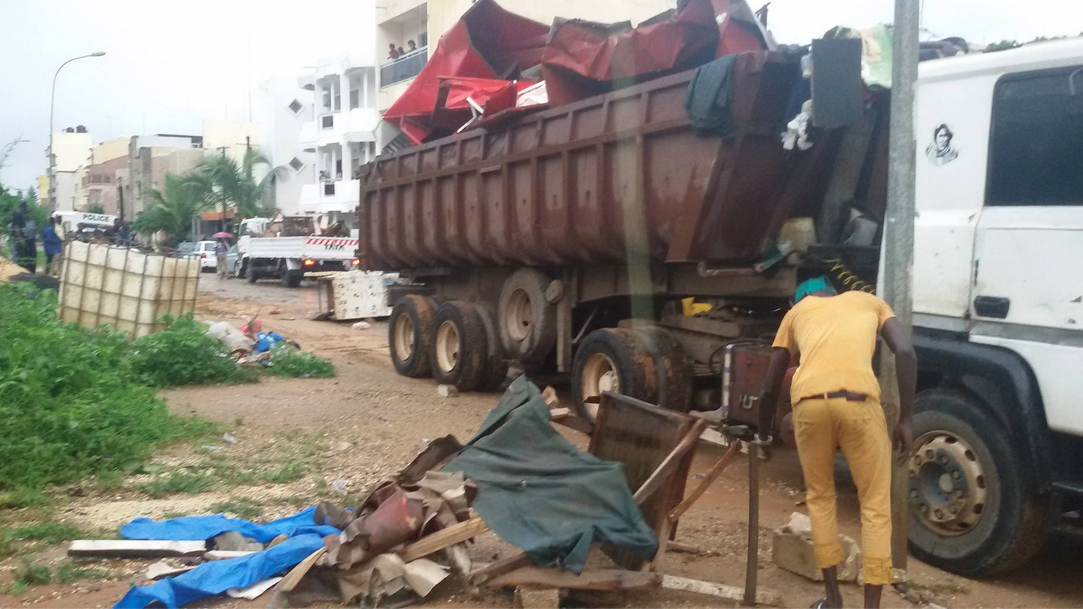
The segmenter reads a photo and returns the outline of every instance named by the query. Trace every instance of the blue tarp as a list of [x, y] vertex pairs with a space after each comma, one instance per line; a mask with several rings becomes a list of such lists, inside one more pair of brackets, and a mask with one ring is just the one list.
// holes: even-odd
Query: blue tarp
[[120, 529], [121, 536], [129, 539], [144, 540], [181, 540], [200, 541], [207, 540], [227, 531], [234, 531], [265, 544], [281, 534], [292, 536], [304, 534], [315, 534], [321, 536], [341, 533], [339, 529], [330, 526], [314, 524], [315, 505], [293, 515], [261, 525], [248, 521], [228, 518], [222, 514], [182, 517], [159, 522], [154, 522], [146, 518], [137, 518]]
[[132, 588], [113, 608], [118, 609], [141, 609], [156, 601], [170, 608], [178, 607], [212, 595], [221, 594], [232, 588], [246, 587], [281, 573], [299, 563], [310, 554], [324, 546], [323, 537], [317, 534], [301, 534], [264, 551], [233, 559], [207, 562], [184, 574], [163, 580], [148, 586]]

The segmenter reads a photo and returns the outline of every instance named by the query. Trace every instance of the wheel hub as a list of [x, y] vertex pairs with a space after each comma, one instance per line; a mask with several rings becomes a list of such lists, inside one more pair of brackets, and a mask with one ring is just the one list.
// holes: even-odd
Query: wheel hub
[[961, 439], [947, 432], [935, 431], [923, 435], [914, 443], [915, 449], [910, 461], [909, 474], [909, 495], [911, 509], [926, 527], [942, 535], [951, 536], [962, 534], [976, 526], [980, 520], [988, 498], [988, 491], [982, 469], [972, 448]]
[[449, 373], [454, 370], [457, 365], [459, 356], [459, 334], [457, 329], [453, 323], [445, 320], [438, 329], [436, 340], [436, 356], [437, 364], [444, 373]]
[[[620, 392], [619, 377], [614, 363], [606, 354], [596, 353], [589, 357], [583, 368], [581, 387], [581, 393], [584, 398], [600, 396], [603, 391]], [[592, 418], [596, 418], [598, 406], [597, 404], [586, 403], [585, 407]]]
[[518, 342], [524, 341], [530, 336], [534, 320], [533, 306], [529, 294], [524, 289], [517, 289], [512, 294], [508, 302], [507, 312], [504, 321], [506, 332], [512, 339]]
[[414, 347], [414, 329], [412, 321], [407, 314], [402, 314], [397, 319], [395, 323], [395, 345], [396, 351], [400, 359], [404, 361], [409, 360], [413, 353]]

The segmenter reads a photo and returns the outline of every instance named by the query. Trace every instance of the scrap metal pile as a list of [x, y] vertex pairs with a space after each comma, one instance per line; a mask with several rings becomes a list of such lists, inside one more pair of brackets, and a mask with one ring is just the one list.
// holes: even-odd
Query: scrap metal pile
[[[566, 409], [556, 408], [555, 396], [521, 377], [513, 382], [470, 441], [463, 446], [450, 435], [434, 441], [392, 480], [378, 484], [345, 507], [325, 502], [265, 525], [216, 515], [183, 517], [157, 522], [141, 517], [121, 527], [122, 540], [78, 540], [67, 551], [74, 558], [171, 558], [151, 566], [145, 575], [146, 585], [134, 586], [115, 606], [119, 608], [141, 608], [156, 603], [174, 608], [219, 594], [251, 599], [270, 592], [269, 607], [283, 607], [316, 600], [368, 606], [400, 606], [422, 600], [454, 572], [469, 591], [481, 586], [613, 590], [667, 587], [769, 604], [779, 602], [771, 593], [664, 575], [656, 569], [679, 518], [740, 453], [735, 442], [703, 481], [685, 497], [688, 468], [707, 423], [619, 396], [600, 404], [597, 424], [570, 416]], [[474, 563], [467, 543], [489, 531], [519, 550], [491, 563]], [[592, 434], [590, 452], [581, 451], [556, 431], [553, 422]], [[587, 553], [602, 550], [618, 568], [598, 567]]]
[[569, 104], [588, 97], [706, 64], [715, 58], [733, 53], [774, 48], [769, 36], [744, 0], [680, 0], [677, 7], [633, 27], [628, 22], [605, 24], [576, 19], [557, 19], [550, 27], [504, 10], [493, 0], [480, 0], [443, 36], [431, 58], [406, 91], [386, 112], [383, 119], [396, 125], [416, 145], [466, 128], [489, 124], [519, 113]]

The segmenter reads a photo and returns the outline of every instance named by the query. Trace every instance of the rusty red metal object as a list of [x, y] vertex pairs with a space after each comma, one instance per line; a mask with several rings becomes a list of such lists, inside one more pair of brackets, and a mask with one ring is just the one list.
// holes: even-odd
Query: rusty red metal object
[[676, 74], [557, 108], [517, 116], [492, 131], [474, 130], [383, 156], [363, 168], [360, 207], [360, 253], [363, 269], [378, 270], [466, 265], [536, 265], [582, 263], [624, 263], [630, 243], [643, 243], [656, 261], [744, 261], [756, 258], [764, 241], [782, 224], [790, 210], [782, 194], [797, 164], [788, 160], [778, 140], [792, 86], [800, 75], [795, 64], [771, 52], [739, 54], [734, 70], [732, 117], [739, 133], [731, 145], [716, 137], [699, 137], [693, 132], [683, 102], [693, 71]]
[[400, 488], [396, 492], [385, 499], [374, 512], [365, 518], [361, 528], [361, 533], [367, 541], [367, 551], [369, 555], [375, 555], [401, 544], [416, 538], [420, 531], [423, 520], [423, 507], [421, 501], [408, 499], [406, 492]]

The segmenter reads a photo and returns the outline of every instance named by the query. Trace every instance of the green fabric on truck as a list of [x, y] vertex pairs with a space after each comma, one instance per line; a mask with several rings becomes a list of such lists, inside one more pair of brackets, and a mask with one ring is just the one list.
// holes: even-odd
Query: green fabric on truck
[[584, 567], [590, 545], [595, 542], [604, 542], [629, 549], [648, 562], [654, 557], [658, 546], [656, 537], [644, 520], [627, 485], [621, 464], [605, 461], [580, 450], [557, 433], [550, 423], [549, 409], [536, 386], [522, 375], [511, 384], [496, 407], [490, 412], [477, 433], [457, 457], [445, 466], [445, 471], [461, 471], [478, 486], [478, 494], [472, 506], [498, 536], [524, 550], [537, 565], [559, 566], [579, 574]]

